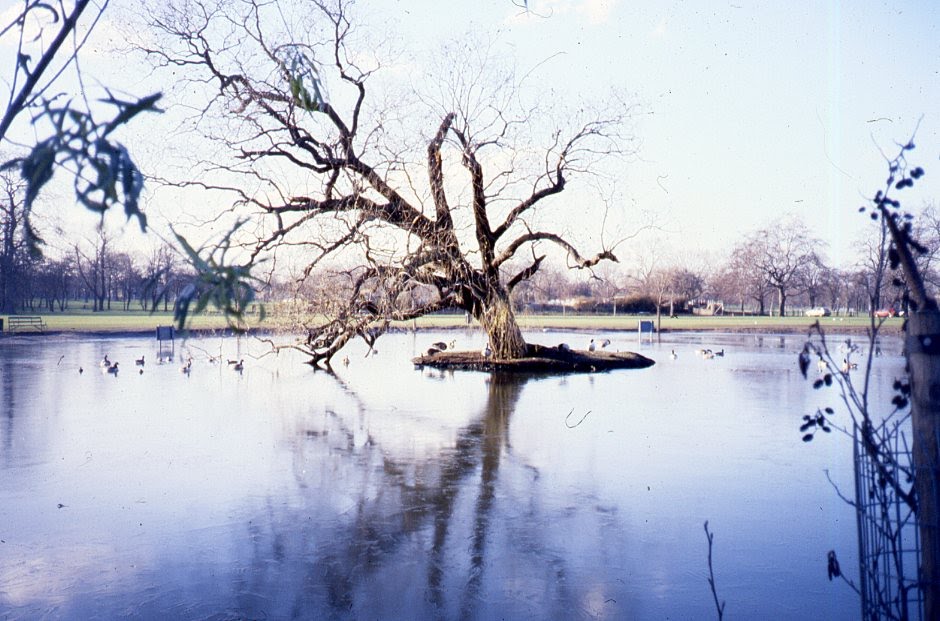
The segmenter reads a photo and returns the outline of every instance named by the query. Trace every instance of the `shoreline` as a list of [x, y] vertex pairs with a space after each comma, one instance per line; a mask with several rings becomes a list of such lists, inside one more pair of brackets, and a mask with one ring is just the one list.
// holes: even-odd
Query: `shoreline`
[[[713, 325], [662, 328], [661, 332], [643, 333], [645, 335], [671, 335], [693, 333], [776, 335], [809, 335], [814, 328], [806, 325], [721, 326]], [[119, 328], [111, 329], [89, 328], [71, 328], [67, 329], [26, 330], [13, 332], [5, 330], [0, 334], [0, 342], [17, 337], [90, 337], [95, 338], [118, 337], [155, 337], [155, 328]], [[520, 327], [525, 334], [550, 331], [578, 333], [639, 333], [636, 328], [598, 324], [590, 326], [582, 326], [546, 323], [527, 325], [523, 321]], [[388, 329], [388, 333], [482, 331], [482, 327], [476, 323], [469, 325], [440, 325], [394, 326]], [[238, 336], [231, 328], [208, 328], [200, 327], [181, 330], [174, 329], [174, 339], [183, 339], [191, 337]], [[835, 334], [868, 335], [872, 327], [850, 324], [821, 325], [824, 333]], [[262, 336], [298, 334], [299, 330], [274, 327], [255, 327], [243, 332], [243, 336]], [[879, 335], [901, 337], [904, 331], [902, 324], [885, 324], [879, 328]]]

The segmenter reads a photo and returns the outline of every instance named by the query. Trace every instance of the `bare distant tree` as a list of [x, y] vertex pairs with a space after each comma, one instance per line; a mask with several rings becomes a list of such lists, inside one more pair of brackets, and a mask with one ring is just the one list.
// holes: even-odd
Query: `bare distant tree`
[[173, 287], [179, 276], [179, 266], [181, 259], [178, 252], [167, 244], [163, 243], [152, 248], [144, 261], [141, 275], [142, 285], [140, 300], [142, 307], [147, 310], [155, 311], [162, 300], [166, 306], [172, 295]]
[[920, 241], [924, 250], [916, 256], [918, 267], [930, 294], [936, 297], [940, 291], [940, 210], [934, 201], [926, 202], [914, 219], [915, 230], [914, 237]]
[[25, 208], [24, 203], [25, 183], [9, 172], [2, 172], [0, 176], [0, 312], [7, 313], [15, 312], [17, 306], [24, 297], [24, 284], [25, 272], [28, 255], [25, 237]]
[[688, 267], [679, 267], [673, 271], [669, 287], [675, 298], [687, 302], [693, 302], [701, 297], [705, 290], [705, 279], [703, 275]]
[[725, 288], [735, 292], [738, 297], [743, 311], [745, 301], [752, 301], [756, 304], [757, 314], [762, 315], [766, 314], [766, 302], [771, 290], [770, 284], [766, 274], [760, 267], [759, 259], [761, 254], [759, 246], [754, 239], [746, 239], [737, 245], [733, 250], [727, 266], [722, 276], [722, 280], [725, 284]]
[[801, 277], [806, 267], [818, 261], [817, 251], [824, 243], [813, 236], [804, 222], [793, 217], [784, 217], [776, 221], [766, 228], [757, 231], [748, 237], [747, 244], [750, 250], [750, 258], [768, 286], [777, 293], [777, 309], [780, 316], [785, 316], [787, 299], [792, 294], [800, 292], [800, 286], [804, 283]]
[[[890, 277], [888, 267], [888, 252], [889, 248], [887, 223], [883, 219], [878, 221], [878, 225], [865, 232], [864, 236], [856, 246], [859, 252], [858, 265], [859, 269], [859, 283], [864, 285], [867, 298], [867, 312], [871, 315], [886, 304], [885, 295], [890, 284]], [[895, 300], [888, 300], [892, 305]]]
[[[205, 167], [225, 170], [224, 181], [198, 184], [231, 194], [238, 214], [255, 237], [244, 246], [252, 261], [289, 252], [306, 260], [303, 278], [338, 254], [354, 264], [347, 292], [328, 321], [307, 325], [308, 337], [302, 348], [314, 362], [327, 360], [358, 334], [371, 340], [394, 320], [406, 320], [446, 308], [463, 309], [477, 319], [487, 332], [494, 357], [508, 359], [525, 356], [528, 350], [511, 308], [510, 292], [540, 270], [551, 246], [559, 249], [570, 268], [589, 269], [605, 260], [617, 260], [609, 243], [591, 255], [582, 255], [570, 237], [544, 226], [536, 215], [552, 207], [563, 211], [573, 206], [556, 199], [576, 177], [593, 171], [603, 159], [628, 153], [633, 145], [624, 128], [633, 108], [617, 104], [609, 113], [577, 112], [568, 115], [550, 132], [542, 134], [543, 108], [522, 102], [513, 70], [503, 69], [490, 45], [452, 46], [442, 54], [450, 71], [412, 101], [382, 102], [372, 90], [372, 79], [381, 66], [354, 26], [351, 5], [344, 1], [313, 0], [302, 11], [256, 0], [224, 5], [196, 0], [153, 12], [153, 23], [166, 36], [160, 46], [146, 50], [160, 66], [184, 69], [190, 86], [207, 95], [199, 125], [206, 130], [223, 124], [222, 140], [232, 158]], [[209, 284], [197, 281], [186, 294], [198, 295], [199, 286], [221, 291], [230, 284], [218, 281]], [[424, 138], [405, 121], [426, 119]]]
[[73, 245], [73, 254], [75, 261], [75, 266], [81, 281], [93, 300], [93, 311], [102, 311], [110, 308], [109, 294], [112, 276], [111, 272], [114, 253], [111, 248], [111, 237], [104, 229], [100, 229], [95, 239], [91, 240], [86, 239], [84, 244], [77, 243]]

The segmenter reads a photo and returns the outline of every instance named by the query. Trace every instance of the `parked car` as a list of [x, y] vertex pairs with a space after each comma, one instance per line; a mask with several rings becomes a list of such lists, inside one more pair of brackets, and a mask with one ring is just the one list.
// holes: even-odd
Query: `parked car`
[[896, 310], [892, 307], [888, 308], [880, 309], [874, 312], [875, 317], [882, 318], [894, 317], [898, 314]]
[[825, 307], [816, 307], [805, 311], [805, 316], [812, 317], [825, 317], [831, 315], [831, 311]]

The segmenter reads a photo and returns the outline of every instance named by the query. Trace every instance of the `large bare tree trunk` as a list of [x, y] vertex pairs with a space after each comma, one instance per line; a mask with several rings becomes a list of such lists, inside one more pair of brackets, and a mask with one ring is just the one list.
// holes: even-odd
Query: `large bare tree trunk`
[[940, 480], [940, 311], [914, 312], [909, 319], [909, 329], [908, 359], [911, 381], [913, 440], [913, 457], [921, 546], [921, 568], [925, 599], [925, 619], [940, 619], [940, 490], [937, 485]]
[[480, 322], [487, 334], [494, 358], [504, 360], [521, 358], [525, 356], [527, 347], [517, 322], [507, 293], [501, 291], [490, 291], [490, 297], [481, 307], [476, 318]]

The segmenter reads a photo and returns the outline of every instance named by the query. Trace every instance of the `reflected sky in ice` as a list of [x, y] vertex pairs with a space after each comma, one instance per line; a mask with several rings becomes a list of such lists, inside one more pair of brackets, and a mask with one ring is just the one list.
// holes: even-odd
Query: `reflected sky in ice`
[[[827, 483], [824, 468], [845, 490], [851, 490], [851, 444], [836, 434], [807, 445], [800, 441], [799, 418], [820, 405], [837, 405], [836, 395], [812, 391], [796, 369], [797, 338], [684, 334], [671, 341], [638, 344], [635, 335], [611, 334], [613, 348], [638, 350], [659, 362], [652, 369], [559, 377], [498, 378], [482, 373], [415, 370], [408, 360], [434, 341], [456, 338], [460, 349], [482, 344], [479, 332], [388, 334], [373, 358], [355, 345], [335, 376], [313, 371], [292, 353], [264, 357], [265, 345], [249, 338], [177, 340], [174, 363], [158, 365], [156, 340], [141, 338], [6, 338], [0, 345], [0, 618], [377, 618], [700, 619], [714, 616], [707, 576], [704, 520], [716, 534], [714, 558], [720, 594], [733, 618], [856, 619], [858, 602], [846, 586], [826, 581], [826, 551], [835, 548], [847, 573], [856, 567], [854, 516]], [[902, 369], [899, 347], [889, 341], [875, 371], [888, 384]], [[537, 333], [528, 338], [548, 345], [566, 339], [577, 348], [587, 336]], [[244, 373], [206, 361], [209, 354], [245, 359]], [[692, 352], [702, 346], [726, 349], [726, 357], [703, 361]], [[122, 363], [117, 377], [98, 370], [103, 354]], [[191, 375], [179, 373], [180, 359], [195, 358]], [[143, 375], [132, 361], [145, 355]]]

